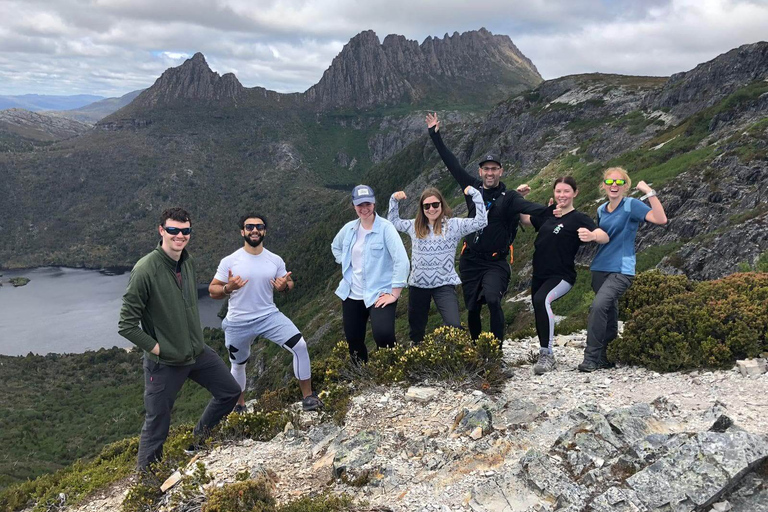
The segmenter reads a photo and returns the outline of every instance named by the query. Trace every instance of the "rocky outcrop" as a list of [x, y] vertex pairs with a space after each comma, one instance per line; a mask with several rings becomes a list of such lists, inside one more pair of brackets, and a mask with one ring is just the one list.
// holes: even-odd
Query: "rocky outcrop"
[[[234, 482], [239, 475], [268, 476], [279, 502], [324, 492], [347, 495], [372, 507], [386, 506], [397, 512], [447, 511], [496, 512], [626, 512], [731, 510], [737, 512], [764, 512], [768, 490], [768, 439], [764, 434], [764, 397], [768, 390], [768, 374], [742, 376], [738, 370], [659, 374], [642, 368], [622, 367], [587, 375], [572, 370], [581, 359], [584, 333], [556, 337], [558, 368], [543, 376], [534, 376], [527, 355], [538, 347], [538, 339], [506, 340], [503, 353], [512, 377], [494, 394], [434, 382], [410, 387], [371, 387], [354, 396], [343, 425], [338, 425], [316, 413], [303, 413], [297, 403], [295, 417], [278, 436], [267, 442], [248, 440], [220, 444], [198, 459], [212, 478], [211, 488]], [[99, 497], [71, 512], [118, 510], [126, 488], [116, 485], [107, 497]]]
[[725, 96], [750, 83], [768, 78], [768, 42], [759, 42], [753, 44], [745, 45], [727, 52], [708, 62], [696, 66], [693, 70], [672, 75], [662, 89], [645, 100], [644, 107], [654, 109], [668, 108], [676, 117], [684, 118], [715, 104]]
[[202, 53], [198, 52], [180, 66], [166, 70], [149, 89], [142, 92], [132, 103], [135, 108], [151, 108], [157, 106], [171, 105], [188, 101], [205, 102], [215, 102], [220, 106], [237, 103], [244, 93], [244, 88], [232, 72], [221, 76], [210, 69]]
[[472, 83], [477, 90], [465, 92], [474, 95], [483, 94], [483, 89], [496, 89], [488, 94], [500, 99], [512, 93], [526, 89], [539, 83], [541, 78], [533, 63], [522, 54], [507, 36], [492, 34], [484, 29], [439, 38], [428, 37], [421, 45], [400, 35], [388, 35], [381, 44], [374, 31], [365, 31], [354, 37], [334, 60], [319, 82], [305, 93], [308, 102], [324, 109], [343, 107], [350, 108], [369, 108], [373, 106], [420, 102], [451, 88], [465, 89]]

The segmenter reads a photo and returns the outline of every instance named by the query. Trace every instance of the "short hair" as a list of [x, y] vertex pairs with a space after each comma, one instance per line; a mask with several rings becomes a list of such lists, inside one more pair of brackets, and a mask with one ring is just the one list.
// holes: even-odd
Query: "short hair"
[[161, 215], [160, 222], [159, 226], [165, 226], [166, 220], [170, 219], [179, 222], [191, 222], [191, 218], [188, 212], [182, 208], [178, 207], [175, 207], [164, 210]]
[[256, 213], [248, 213], [240, 217], [238, 226], [240, 230], [244, 229], [245, 221], [250, 218], [257, 218], [261, 219], [265, 226], [265, 230], [268, 225], [267, 218], [263, 215]]
[[577, 184], [575, 179], [571, 176], [565, 176], [557, 178], [554, 182], [553, 189], [560, 183], [569, 184], [575, 193], [578, 189]]

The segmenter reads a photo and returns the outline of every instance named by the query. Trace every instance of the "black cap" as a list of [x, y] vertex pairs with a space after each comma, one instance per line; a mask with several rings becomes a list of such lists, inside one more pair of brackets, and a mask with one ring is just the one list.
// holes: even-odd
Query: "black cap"
[[481, 159], [479, 165], [481, 168], [483, 164], [490, 161], [491, 162], [497, 163], [500, 167], [503, 167], [498, 156], [494, 153], [486, 153]]

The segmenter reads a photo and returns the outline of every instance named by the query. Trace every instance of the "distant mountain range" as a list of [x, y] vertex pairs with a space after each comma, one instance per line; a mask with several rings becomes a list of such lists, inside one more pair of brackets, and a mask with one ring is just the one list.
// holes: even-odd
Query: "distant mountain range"
[[79, 108], [104, 99], [104, 96], [88, 95], [71, 95], [67, 96], [57, 95], [48, 95], [26, 94], [24, 95], [0, 95], [0, 110], [15, 108], [23, 109], [35, 112], [39, 111], [56, 110], [66, 110]]

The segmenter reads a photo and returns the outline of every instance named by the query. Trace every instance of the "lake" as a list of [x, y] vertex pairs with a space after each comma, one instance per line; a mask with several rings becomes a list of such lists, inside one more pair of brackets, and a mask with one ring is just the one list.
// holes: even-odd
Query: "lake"
[[[117, 324], [123, 295], [129, 279], [129, 271], [121, 272], [52, 267], [23, 270], [0, 270], [0, 347], [0, 355], [25, 355], [31, 352], [38, 354], [57, 353], [79, 353], [104, 347], [128, 347], [133, 345], [117, 333]], [[201, 324], [210, 327], [220, 327], [222, 321], [216, 316], [223, 302], [209, 298], [206, 285], [199, 287]], [[26, 277], [31, 280], [27, 285], [15, 288], [7, 281], [14, 277]]]

